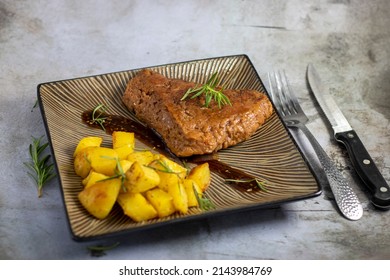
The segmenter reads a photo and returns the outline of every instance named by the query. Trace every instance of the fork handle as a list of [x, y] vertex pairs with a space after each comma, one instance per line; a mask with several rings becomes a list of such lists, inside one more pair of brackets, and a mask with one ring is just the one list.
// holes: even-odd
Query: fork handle
[[324, 169], [325, 174], [327, 178], [331, 189], [334, 195], [337, 204], [340, 210], [345, 217], [351, 220], [357, 220], [361, 218], [363, 214], [363, 209], [356, 195], [341, 172], [337, 168], [318, 142], [316, 139], [305, 125], [298, 126], [305, 135], [312, 145], [314, 150], [316, 153], [320, 162]]

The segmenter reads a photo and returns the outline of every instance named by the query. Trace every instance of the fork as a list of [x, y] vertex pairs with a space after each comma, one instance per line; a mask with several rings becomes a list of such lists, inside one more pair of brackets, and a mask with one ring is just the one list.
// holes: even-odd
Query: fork
[[311, 144], [324, 170], [325, 174], [335, 198], [336, 203], [341, 213], [348, 219], [353, 220], [357, 220], [361, 218], [363, 214], [363, 209], [356, 195], [349, 185], [347, 181], [312, 134], [305, 124], [310, 120], [307, 118], [291, 88], [284, 71], [279, 71], [272, 74], [268, 73], [268, 78], [271, 96], [277, 110], [281, 116], [287, 127], [300, 129], [305, 135]]

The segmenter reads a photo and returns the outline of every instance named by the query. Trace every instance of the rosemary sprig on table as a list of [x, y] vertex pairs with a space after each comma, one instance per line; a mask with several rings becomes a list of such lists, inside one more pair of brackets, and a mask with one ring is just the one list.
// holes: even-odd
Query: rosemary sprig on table
[[24, 165], [31, 171], [26, 173], [36, 182], [38, 190], [38, 197], [41, 197], [42, 193], [42, 189], [45, 184], [51, 179], [55, 177], [54, 168], [54, 163], [49, 164], [50, 155], [43, 155], [43, 153], [47, 147], [48, 143], [41, 143], [42, 137], [38, 138], [32, 137], [33, 141], [29, 146], [29, 151], [31, 159], [31, 162], [24, 162]]
[[32, 113], [34, 109], [38, 107], [39, 103], [38, 99], [37, 98], [31, 110]]
[[223, 92], [223, 88], [220, 90], [217, 89], [218, 82], [217, 72], [215, 72], [203, 86], [188, 89], [181, 99], [181, 100], [185, 100], [187, 98], [191, 95], [191, 99], [195, 98], [204, 94], [205, 98], [205, 102], [204, 105], [207, 109], [209, 107], [212, 100], [213, 100], [217, 103], [219, 108], [220, 108], [225, 105], [232, 105], [229, 99]]
[[104, 122], [105, 124], [106, 117], [101, 116], [106, 112], [107, 108], [104, 104], [99, 104], [93, 109], [92, 114], [92, 121], [91, 119], [92, 124], [96, 124], [95, 123], [101, 126], [101, 127], [105, 132]]
[[117, 247], [117, 246], [121, 243], [117, 242], [111, 245], [105, 246], [104, 245], [88, 246], [87, 248], [89, 251], [91, 255], [91, 256], [98, 257], [104, 256], [106, 251], [111, 250]]

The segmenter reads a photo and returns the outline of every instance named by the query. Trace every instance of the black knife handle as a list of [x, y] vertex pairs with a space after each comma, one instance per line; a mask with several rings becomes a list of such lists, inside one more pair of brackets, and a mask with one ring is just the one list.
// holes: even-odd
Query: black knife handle
[[353, 166], [360, 177], [370, 191], [372, 195], [371, 202], [377, 207], [382, 209], [386, 209], [390, 208], [390, 190], [389, 186], [385, 180], [367, 151], [358, 136], [354, 130], [350, 130], [345, 132], [337, 133], [335, 135], [336, 140], [344, 144], [347, 149], [350, 158]]

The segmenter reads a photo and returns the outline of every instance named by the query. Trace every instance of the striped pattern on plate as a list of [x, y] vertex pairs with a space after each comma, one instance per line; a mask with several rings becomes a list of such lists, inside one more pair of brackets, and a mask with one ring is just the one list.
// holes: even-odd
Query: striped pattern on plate
[[[186, 220], [195, 219], [235, 211], [253, 209], [311, 197], [318, 195], [321, 191], [316, 179], [278, 115], [274, 113], [270, 119], [248, 140], [235, 146], [222, 150], [218, 154], [220, 160], [257, 178], [265, 183], [266, 191], [246, 192], [233, 187], [217, 174], [212, 173], [212, 183], [205, 194], [215, 205], [217, 209], [205, 212], [193, 207], [187, 215], [176, 214], [165, 218], [138, 223], [125, 216], [119, 206], [115, 206], [109, 217], [103, 220], [95, 219], [86, 212], [79, 202], [77, 196], [82, 189], [81, 180], [73, 171], [73, 152], [79, 140], [86, 136], [103, 136], [103, 146], [111, 144], [111, 136], [106, 134], [101, 130], [90, 128], [82, 122], [81, 115], [84, 111], [93, 109], [100, 103], [107, 105], [109, 114], [120, 115], [137, 120], [122, 103], [121, 98], [128, 82], [140, 69], [131, 70], [73, 79], [45, 83], [38, 85], [38, 98], [49, 141], [52, 149], [60, 185], [72, 235], [75, 240], [87, 240], [170, 224]], [[178, 78], [203, 84], [214, 72], [218, 72], [219, 81], [225, 88], [240, 89], [253, 89], [266, 92], [262, 82], [247, 55], [237, 55], [198, 60], [148, 67], [170, 78]], [[136, 142], [137, 147], [145, 149], [144, 143]]]

